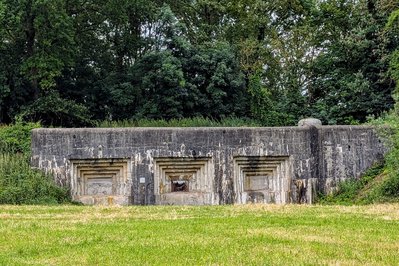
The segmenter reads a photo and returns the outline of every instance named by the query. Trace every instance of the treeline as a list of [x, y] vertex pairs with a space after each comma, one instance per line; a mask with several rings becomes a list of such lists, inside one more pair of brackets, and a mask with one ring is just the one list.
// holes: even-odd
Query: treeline
[[398, 45], [399, 28], [395, 26], [386, 27], [389, 16], [399, 8], [398, 0], [290, 0], [276, 1], [254, 0], [176, 0], [172, 1], [148, 0], [0, 0], [0, 123], [10, 123], [17, 119], [40, 122], [45, 125], [62, 126], [89, 126], [98, 121], [153, 119], [173, 119], [201, 117], [219, 120], [228, 117], [253, 118], [263, 125], [293, 125], [302, 117], [314, 116], [329, 124], [363, 123], [369, 116], [377, 116], [393, 107], [392, 93], [395, 85], [389, 70], [389, 63]]

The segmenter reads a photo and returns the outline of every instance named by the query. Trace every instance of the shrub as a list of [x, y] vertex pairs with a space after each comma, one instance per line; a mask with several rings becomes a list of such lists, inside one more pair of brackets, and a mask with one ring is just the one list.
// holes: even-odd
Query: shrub
[[40, 127], [40, 123], [25, 123], [18, 120], [15, 124], [7, 126], [0, 126], [0, 153], [17, 153], [30, 154], [31, 142], [31, 131], [32, 129]]
[[[374, 187], [369, 195], [365, 199], [368, 203], [392, 201], [398, 201], [399, 199], [399, 126], [399, 105], [396, 103], [395, 109], [385, 115], [381, 118], [373, 120], [372, 123], [377, 127], [379, 135], [385, 140], [385, 144], [389, 149], [389, 151], [385, 158], [386, 163], [385, 168], [385, 174], [386, 176], [382, 182]], [[395, 95], [397, 98], [397, 91]]]
[[62, 98], [58, 92], [51, 91], [41, 97], [32, 104], [32, 105], [25, 107], [19, 115], [20, 119], [27, 121], [41, 121], [42, 125], [51, 126], [75, 127], [78, 126], [92, 126], [93, 122], [90, 117], [89, 111], [87, 107], [72, 100]]
[[0, 154], [0, 204], [56, 204], [70, 201], [67, 190], [59, 187], [52, 182], [52, 177], [37, 170], [31, 169], [26, 156], [22, 154], [6, 154]]
[[[339, 183], [338, 188], [336, 192], [330, 195], [320, 195], [319, 202], [323, 204], [339, 204], [346, 205], [363, 203], [371, 203], [368, 194], [362, 197], [360, 196], [360, 192], [371, 182], [379, 175], [383, 172], [385, 167], [383, 163], [372, 166], [374, 167], [369, 168], [359, 179], [352, 178]], [[374, 193], [371, 189], [368, 193]]]
[[51, 176], [45, 174], [38, 170], [32, 170], [29, 164], [31, 141], [31, 130], [40, 127], [40, 123], [26, 123], [18, 120], [14, 125], [0, 126], [0, 204], [55, 204], [70, 201], [67, 190], [59, 187], [54, 184]]

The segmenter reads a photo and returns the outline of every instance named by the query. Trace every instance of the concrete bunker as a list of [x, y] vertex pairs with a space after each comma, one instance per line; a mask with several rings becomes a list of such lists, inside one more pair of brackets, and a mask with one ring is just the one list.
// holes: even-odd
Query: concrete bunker
[[334, 190], [338, 183], [348, 178], [358, 177], [374, 163], [382, 159], [386, 150], [372, 126], [322, 126], [318, 123], [304, 121], [299, 127], [251, 128], [247, 127], [237, 128], [125, 128], [33, 129], [32, 134], [32, 166], [53, 173], [56, 183], [71, 189], [73, 199], [88, 204], [152, 205], [156, 204], [195, 205], [237, 204], [254, 203], [313, 203], [318, 192], [327, 193]]

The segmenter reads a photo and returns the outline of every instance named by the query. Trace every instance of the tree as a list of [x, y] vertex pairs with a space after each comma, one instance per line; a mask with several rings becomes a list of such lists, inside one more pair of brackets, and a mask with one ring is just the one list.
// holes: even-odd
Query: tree
[[[260, 120], [265, 125], [294, 125], [300, 118], [311, 115], [322, 119], [325, 124], [363, 122], [368, 115], [378, 115], [393, 105], [391, 94], [394, 84], [388, 73], [389, 58], [398, 45], [395, 31], [384, 31], [385, 20], [398, 5], [394, 0], [329, 0], [325, 1], [303, 0], [270, 1], [258, 0], [203, 0], [151, 1], [107, 0], [23, 0], [19, 1], [1, 0], [0, 8], [0, 123], [9, 122], [21, 112], [35, 114], [23, 117], [51, 122], [52, 109], [45, 113], [46, 101], [58, 103], [59, 117], [65, 116], [64, 110], [76, 110], [83, 106], [88, 110], [82, 118], [81, 124], [85, 124], [87, 119], [171, 118], [178, 117], [204, 116], [218, 119], [227, 116], [248, 116]], [[53, 123], [64, 123], [64, 118]]]
[[[32, 100], [36, 100], [40, 97], [40, 93], [46, 90], [50, 90], [56, 88], [56, 79], [62, 75], [62, 70], [66, 67], [72, 65], [73, 44], [74, 34], [72, 24], [72, 19], [67, 15], [66, 10], [65, 1], [61, 0], [49, 1], [28, 0], [20, 1], [16, 4], [10, 0], [3, 0], [1, 3], [3, 14], [0, 18], [3, 27], [0, 37], [2, 60], [2, 66], [1, 70], [3, 98], [4, 104], [2, 108], [3, 118], [7, 122], [19, 109], [21, 105], [29, 104]], [[3, 96], [6, 91], [6, 97]]]
[[393, 47], [398, 42], [384, 32], [384, 26], [389, 11], [382, 8], [381, 4], [370, 0], [350, 3], [346, 3], [339, 1], [330, 1], [322, 4], [317, 19], [320, 42], [320, 53], [309, 67], [312, 78], [309, 93], [310, 106], [313, 115], [322, 118], [325, 122], [333, 124], [342, 123], [364, 122], [367, 116], [372, 115], [378, 116], [383, 112], [389, 110], [393, 105], [392, 93], [393, 87], [392, 81], [388, 74], [388, 59]]
[[137, 111], [138, 117], [165, 118], [174, 118], [196, 116], [219, 118], [231, 115], [245, 115], [247, 107], [245, 92], [244, 76], [239, 67], [237, 56], [231, 46], [225, 43], [206, 43], [199, 45], [192, 45], [184, 34], [186, 30], [185, 25], [180, 23], [168, 6], [164, 6], [159, 13], [158, 31], [155, 51], [144, 56], [132, 67], [133, 87], [138, 88], [141, 93], [140, 101], [135, 105], [141, 107]]

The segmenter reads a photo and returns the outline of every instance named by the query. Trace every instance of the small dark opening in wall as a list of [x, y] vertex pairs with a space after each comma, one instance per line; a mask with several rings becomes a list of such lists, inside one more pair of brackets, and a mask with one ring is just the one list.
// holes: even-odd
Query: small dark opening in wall
[[348, 146], [348, 150], [350, 151], [351, 150], [351, 146], [349, 144]]
[[188, 192], [189, 190], [188, 181], [186, 180], [174, 180], [176, 181], [171, 181], [172, 183], [171, 191], [174, 192]]

